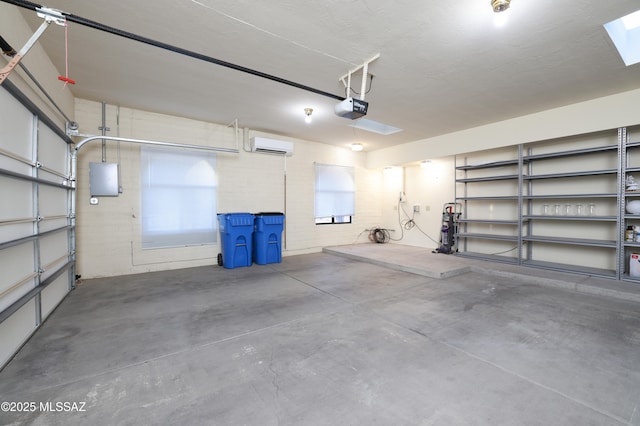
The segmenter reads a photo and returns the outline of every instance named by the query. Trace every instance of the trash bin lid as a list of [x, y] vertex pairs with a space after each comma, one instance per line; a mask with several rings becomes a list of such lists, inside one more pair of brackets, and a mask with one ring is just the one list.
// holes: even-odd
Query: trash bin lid
[[283, 216], [284, 214], [280, 212], [261, 212], [254, 215], [259, 216]]

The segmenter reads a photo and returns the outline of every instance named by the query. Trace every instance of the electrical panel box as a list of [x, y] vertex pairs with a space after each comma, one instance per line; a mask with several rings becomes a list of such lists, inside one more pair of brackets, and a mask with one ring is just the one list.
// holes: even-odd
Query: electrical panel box
[[106, 196], [119, 196], [118, 167], [117, 163], [89, 163], [90, 189], [90, 193], [91, 197]]

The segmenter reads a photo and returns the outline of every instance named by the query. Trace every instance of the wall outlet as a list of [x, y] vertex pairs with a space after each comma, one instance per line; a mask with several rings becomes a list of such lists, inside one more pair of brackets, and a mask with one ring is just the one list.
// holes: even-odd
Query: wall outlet
[[406, 194], [402, 191], [401, 190], [399, 197], [399, 201], [402, 203], [406, 202]]
[[425, 205], [425, 212], [429, 212], [430, 211], [430, 207], [429, 205]]
[[415, 213], [419, 213], [420, 211], [420, 205], [416, 205], [418, 204], [414, 205], [413, 206], [413, 212]]

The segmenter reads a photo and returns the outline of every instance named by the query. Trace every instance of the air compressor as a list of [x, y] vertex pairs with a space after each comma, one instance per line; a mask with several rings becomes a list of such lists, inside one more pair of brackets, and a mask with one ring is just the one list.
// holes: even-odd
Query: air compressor
[[440, 244], [437, 250], [433, 251], [437, 253], [450, 254], [457, 252], [457, 241], [456, 236], [458, 232], [459, 222], [462, 212], [462, 205], [459, 203], [446, 203], [443, 205], [442, 216], [442, 221], [440, 233]]

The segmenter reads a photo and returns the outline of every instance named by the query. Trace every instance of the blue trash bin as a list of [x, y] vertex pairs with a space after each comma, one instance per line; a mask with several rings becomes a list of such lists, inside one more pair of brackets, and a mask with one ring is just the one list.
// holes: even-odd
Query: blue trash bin
[[255, 227], [253, 237], [253, 254], [255, 263], [261, 265], [273, 263], [280, 263], [282, 260], [282, 235], [285, 216], [281, 213], [257, 213], [255, 216]]
[[224, 268], [230, 269], [252, 265], [252, 247], [254, 224], [254, 215], [249, 213], [226, 213], [222, 214], [218, 214], [218, 219], [221, 237], [222, 261]]

